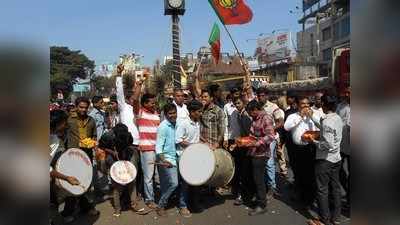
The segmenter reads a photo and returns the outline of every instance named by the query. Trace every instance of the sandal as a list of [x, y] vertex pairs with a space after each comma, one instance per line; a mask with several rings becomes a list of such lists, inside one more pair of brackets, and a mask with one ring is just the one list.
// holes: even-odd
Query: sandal
[[307, 224], [310, 225], [326, 225], [320, 221], [316, 219], [311, 219], [307, 221]]
[[151, 211], [145, 212], [145, 208], [143, 207], [138, 207], [140, 206], [136, 203], [135, 203], [131, 205], [131, 210], [136, 213], [140, 215], [141, 215], [147, 214]]
[[121, 214], [120, 211], [116, 210], [115, 212], [114, 210], [113, 217], [120, 217]]

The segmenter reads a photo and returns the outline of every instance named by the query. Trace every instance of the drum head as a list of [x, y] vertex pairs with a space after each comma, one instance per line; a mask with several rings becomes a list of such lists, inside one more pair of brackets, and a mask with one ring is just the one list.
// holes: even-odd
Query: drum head
[[110, 171], [110, 175], [113, 180], [114, 181], [119, 184], [125, 185], [132, 182], [136, 177], [137, 173], [136, 167], [129, 161], [117, 161], [111, 166]]
[[71, 194], [76, 196], [81, 195], [87, 191], [91, 184], [93, 175], [93, 168], [90, 159], [84, 151], [75, 148], [71, 148], [64, 152], [57, 161], [56, 166], [56, 170], [61, 173], [67, 176], [73, 176], [77, 178], [81, 185], [72, 185], [65, 181], [57, 178], [57, 182], [60, 187]]
[[210, 179], [214, 172], [215, 168], [215, 164], [216, 162], [215, 157], [211, 149], [205, 144], [199, 144], [193, 144], [187, 147], [183, 152], [180, 159], [179, 164], [179, 170], [182, 177], [188, 184], [195, 186], [199, 186], [204, 184]]

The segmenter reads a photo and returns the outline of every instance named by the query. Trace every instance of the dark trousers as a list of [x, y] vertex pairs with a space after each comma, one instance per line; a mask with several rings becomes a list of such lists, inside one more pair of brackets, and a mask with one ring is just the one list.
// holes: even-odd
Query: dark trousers
[[296, 172], [297, 170], [296, 183], [301, 197], [303, 202], [306, 206], [310, 206], [314, 202], [315, 198], [316, 191], [315, 174], [315, 145], [310, 144], [305, 146], [299, 145], [294, 145], [295, 168]]
[[[113, 201], [115, 210], [120, 211], [122, 207], [122, 203], [125, 207], [126, 204], [129, 209], [130, 204], [136, 203], [135, 202], [135, 198], [134, 194], [136, 191], [136, 179], [130, 183], [126, 185], [121, 185], [113, 181], [112, 180], [113, 186]], [[127, 150], [131, 152], [130, 162], [137, 168], [138, 168], [138, 164], [140, 157], [138, 148], [135, 146], [130, 146]], [[110, 164], [110, 168], [111, 166], [113, 164]]]
[[130, 183], [126, 185], [121, 185], [117, 183], [113, 182], [113, 205], [115, 210], [120, 212], [122, 208], [129, 208], [130, 204], [134, 203], [135, 198], [131, 200], [132, 196], [135, 191], [135, 186], [136, 186], [135, 182]]
[[243, 169], [243, 161], [246, 154], [247, 153], [245, 149], [236, 147], [232, 152], [230, 152], [234, 160], [235, 166], [235, 172], [231, 182], [232, 188], [232, 194], [236, 197], [240, 196], [243, 189], [243, 182], [242, 180], [245, 175]]
[[[315, 171], [317, 187], [317, 200], [318, 202], [320, 219], [323, 223], [328, 224], [331, 220], [335, 221], [340, 218], [341, 208], [341, 190], [339, 178], [339, 174], [341, 166], [341, 162], [333, 163], [326, 160], [316, 160]], [[332, 199], [332, 210], [330, 214], [330, 199]]]
[[137, 145], [135, 145], [133, 146], [137, 149], [138, 155], [137, 165], [139, 165], [135, 168], [137, 169], [137, 174], [135, 182], [136, 182], [136, 195], [139, 196], [139, 195], [143, 197], [144, 197], [144, 181], [142, 168], [140, 158], [140, 153]]
[[[88, 193], [86, 191], [86, 193], [82, 195], [77, 197], [75, 196], [66, 197], [65, 200], [65, 204], [64, 209], [61, 214], [63, 217], [72, 216], [77, 206], [79, 206], [80, 210], [80, 211], [84, 213], [89, 211], [90, 210], [95, 208], [95, 204], [94, 203], [89, 201]], [[91, 161], [92, 163], [93, 161], [93, 153], [92, 149], [83, 149], [83, 151], [87, 154]], [[95, 181], [97, 176], [94, 174], [98, 171], [94, 170], [92, 184], [91, 184], [92, 186]], [[89, 189], [90, 191], [90, 186]]]
[[293, 173], [294, 182], [294, 186], [297, 188], [299, 187], [298, 180], [298, 173], [299, 169], [296, 162], [298, 161], [296, 154], [296, 150], [295, 145], [291, 142], [293, 141], [287, 141], [285, 144], [285, 146], [287, 150], [289, 161], [289, 165]]
[[243, 186], [243, 193], [242, 193], [244, 201], [250, 200], [255, 193], [256, 199], [256, 205], [262, 208], [266, 208], [266, 187], [264, 174], [265, 170], [265, 163], [268, 158], [266, 157], [254, 157], [246, 156], [243, 161], [243, 171], [252, 171], [246, 175], [243, 180], [244, 185]]
[[189, 204], [191, 207], [191, 208], [196, 210], [196, 209], [200, 208], [201, 204], [202, 197], [200, 196], [202, 195], [201, 190], [204, 187], [200, 186], [193, 186], [186, 184], [187, 186], [188, 194], [188, 198]]
[[340, 172], [339, 174], [340, 178], [340, 182], [342, 186], [346, 193], [346, 197], [347, 205], [351, 204], [350, 203], [350, 191], [351, 193], [350, 186], [350, 160], [351, 162], [350, 155], [349, 155], [342, 153], [341, 152], [341, 156], [342, 160]]
[[72, 216], [77, 206], [79, 203], [80, 211], [84, 213], [89, 211], [90, 210], [95, 208], [94, 203], [91, 203], [85, 193], [84, 195], [77, 197], [69, 197], [65, 198], [65, 204], [63, 212], [61, 213], [63, 217]]

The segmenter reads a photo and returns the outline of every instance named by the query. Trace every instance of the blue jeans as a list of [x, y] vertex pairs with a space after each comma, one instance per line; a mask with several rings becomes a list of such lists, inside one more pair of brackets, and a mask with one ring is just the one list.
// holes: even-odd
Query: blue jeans
[[155, 158], [155, 152], [153, 151], [143, 151], [145, 152], [140, 152], [140, 157], [143, 174], [144, 184], [145, 203], [146, 202], [154, 202], [154, 201], [153, 178], [155, 170], [155, 164], [154, 166]]
[[271, 188], [276, 189], [276, 182], [275, 177], [276, 169], [275, 156], [277, 145], [277, 141], [275, 140], [270, 144], [271, 152], [271, 157], [266, 161], [265, 170], [265, 181], [267, 186]]
[[186, 202], [187, 198], [187, 185], [183, 184], [182, 182], [180, 186], [179, 187], [179, 182], [178, 171], [177, 167], [168, 168], [160, 166], [158, 168], [160, 180], [161, 192], [161, 196], [158, 205], [161, 208], [165, 208], [167, 205], [169, 198], [176, 189], [178, 189], [177, 195], [178, 193], [179, 195], [179, 207], [182, 208], [186, 208], [187, 206]]

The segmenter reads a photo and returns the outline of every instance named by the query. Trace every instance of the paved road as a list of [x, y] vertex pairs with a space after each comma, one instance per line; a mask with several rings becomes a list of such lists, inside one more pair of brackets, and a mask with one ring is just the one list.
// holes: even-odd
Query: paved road
[[[308, 214], [295, 202], [291, 200], [288, 186], [281, 184], [282, 196], [278, 199], [272, 199], [267, 206], [268, 212], [267, 214], [251, 217], [246, 214], [250, 210], [244, 206], [234, 206], [232, 197], [227, 193], [222, 193], [221, 197], [216, 198], [208, 197], [208, 206], [206, 210], [200, 213], [194, 213], [191, 218], [183, 218], [178, 213], [178, 209], [174, 207], [168, 210], [168, 217], [164, 218], [159, 218], [155, 212], [142, 216], [133, 213], [129, 211], [123, 211], [119, 218], [114, 218], [112, 215], [113, 210], [110, 201], [106, 201], [98, 204], [96, 208], [101, 212], [100, 216], [96, 218], [89, 218], [85, 216], [81, 216], [70, 225], [128, 225], [132, 224], [143, 225], [243, 225], [263, 225], [267, 224], [276, 225], [305, 225]], [[351, 221], [347, 221], [342, 224], [349, 224]]]

